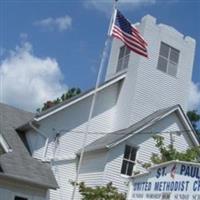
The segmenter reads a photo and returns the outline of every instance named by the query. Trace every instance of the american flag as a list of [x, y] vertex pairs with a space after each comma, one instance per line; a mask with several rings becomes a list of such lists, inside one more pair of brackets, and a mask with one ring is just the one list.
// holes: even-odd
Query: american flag
[[132, 25], [121, 13], [119, 10], [116, 10], [116, 15], [111, 31], [110, 35], [119, 39], [131, 50], [138, 54], [139, 54], [145, 57], [148, 57], [147, 48], [147, 42], [143, 39], [138, 30], [134, 27]]
[[175, 163], [171, 170], [171, 176], [174, 180], [175, 177], [176, 171], [176, 165]]

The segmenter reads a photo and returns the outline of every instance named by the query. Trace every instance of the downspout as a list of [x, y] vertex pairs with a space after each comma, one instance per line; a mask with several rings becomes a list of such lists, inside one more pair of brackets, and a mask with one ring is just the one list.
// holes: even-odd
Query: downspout
[[45, 140], [45, 145], [43, 155], [43, 160], [47, 159], [46, 158], [47, 150], [48, 149], [49, 137], [46, 136], [44, 132], [43, 132], [33, 125], [32, 121], [29, 121], [29, 123], [30, 127], [42, 136], [46, 141]]

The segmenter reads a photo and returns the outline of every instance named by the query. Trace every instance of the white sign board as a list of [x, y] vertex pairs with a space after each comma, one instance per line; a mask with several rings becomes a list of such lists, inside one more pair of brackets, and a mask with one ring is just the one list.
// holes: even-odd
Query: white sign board
[[132, 178], [129, 186], [129, 190], [127, 198], [129, 200], [200, 200], [200, 165], [198, 164], [186, 162], [181, 162], [171, 161], [173, 162], [164, 163], [155, 167], [150, 168], [148, 173], [135, 176]]

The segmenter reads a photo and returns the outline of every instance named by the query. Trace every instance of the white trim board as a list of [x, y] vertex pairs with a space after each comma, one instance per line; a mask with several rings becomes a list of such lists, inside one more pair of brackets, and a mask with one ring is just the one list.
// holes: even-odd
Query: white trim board
[[13, 151], [12, 150], [9, 146], [8, 144], [2, 135], [1, 133], [0, 135], [0, 144], [5, 152], [6, 153]]
[[174, 112], [178, 111], [179, 115], [180, 115], [181, 119], [184, 124], [188, 129], [186, 130], [191, 130], [191, 132], [188, 132], [188, 134], [191, 138], [193, 142], [196, 146], [199, 146], [199, 143], [195, 135], [195, 132], [192, 127], [191, 124], [190, 125], [187, 119], [186, 120], [186, 115], [185, 115], [180, 107], [181, 106], [178, 106], [168, 112], [157, 118], [156, 118], [144, 126], [140, 128], [131, 134], [114, 143], [112, 143], [108, 145], [107, 144], [107, 148], [111, 148], [118, 145], [119, 144], [124, 141], [125, 141], [131, 137], [145, 129], [154, 124], [158, 121], [169, 115]]
[[62, 110], [80, 101], [92, 95], [96, 92], [99, 92], [105, 88], [106, 88], [115, 83], [125, 78], [126, 76], [126, 74], [123, 74], [118, 77], [99, 87], [95, 92], [95, 90], [91, 90], [93, 91], [87, 93], [79, 98], [75, 99], [74, 101], [70, 101], [70, 102], [63, 105], [64, 106], [58, 107], [58, 108], [51, 111], [50, 112], [43, 115], [39, 117], [35, 117], [34, 120], [34, 121], [38, 122]]

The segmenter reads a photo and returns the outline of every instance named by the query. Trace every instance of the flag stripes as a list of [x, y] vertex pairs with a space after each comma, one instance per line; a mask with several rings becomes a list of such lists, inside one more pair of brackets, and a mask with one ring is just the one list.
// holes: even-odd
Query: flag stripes
[[142, 43], [136, 38], [132, 36], [129, 35], [121, 30], [116, 26], [114, 26], [113, 33], [113, 34], [116, 33], [114, 34], [118, 34], [123, 37], [125, 36], [123, 35], [127, 36], [125, 38], [126, 40], [134, 45], [135, 45], [139, 48], [142, 48], [140, 49], [146, 51], [146, 46]]
[[147, 47], [147, 43], [142, 37], [137, 29], [131, 25], [131, 24], [117, 9], [116, 14], [116, 16], [114, 20], [114, 23], [111, 30], [111, 35], [119, 39], [131, 50], [136, 53], [141, 55], [145, 57], [148, 57]]

